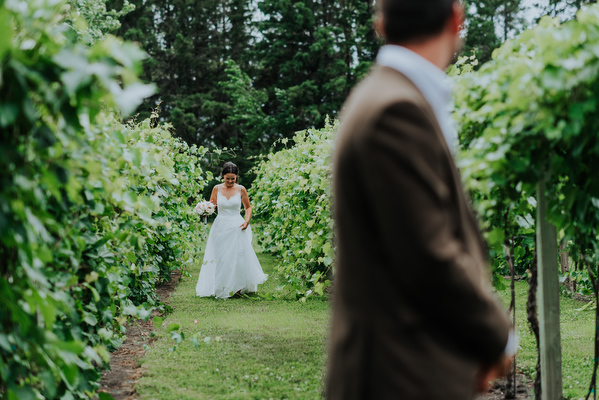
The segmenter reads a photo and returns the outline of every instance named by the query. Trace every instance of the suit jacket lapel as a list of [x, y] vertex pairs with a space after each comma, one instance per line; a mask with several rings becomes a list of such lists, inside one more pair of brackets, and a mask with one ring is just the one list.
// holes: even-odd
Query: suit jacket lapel
[[436, 137], [442, 144], [445, 157], [447, 157], [453, 179], [453, 185], [459, 200], [459, 206], [460, 218], [465, 219], [465, 223], [471, 227], [463, 234], [470, 237], [467, 239], [477, 242], [476, 250], [472, 249], [484, 260], [488, 259], [483, 249], [487, 248], [478, 228], [478, 224], [472, 212], [470, 199], [466, 195], [463, 189], [461, 176], [455, 164], [453, 156], [438, 120], [430, 104], [415, 84], [405, 75], [399, 71], [389, 67], [379, 67], [391, 70], [397, 74], [407, 84], [411, 85], [420, 95], [424, 105], [423, 110], [430, 120], [433, 125]]

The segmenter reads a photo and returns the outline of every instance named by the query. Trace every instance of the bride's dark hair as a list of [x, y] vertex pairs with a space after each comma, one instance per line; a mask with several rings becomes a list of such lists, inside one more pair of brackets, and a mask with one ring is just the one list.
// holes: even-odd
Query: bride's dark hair
[[239, 169], [234, 163], [230, 162], [226, 162], [223, 166], [221, 173], [221, 177], [225, 177], [223, 176], [229, 173], [232, 173], [236, 175], [239, 175]]

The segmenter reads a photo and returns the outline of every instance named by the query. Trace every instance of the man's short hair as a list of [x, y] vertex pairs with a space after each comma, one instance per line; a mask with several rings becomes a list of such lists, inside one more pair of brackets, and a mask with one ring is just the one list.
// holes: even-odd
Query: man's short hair
[[378, 0], [382, 3], [380, 9], [383, 15], [384, 27], [388, 43], [395, 43], [400, 44], [423, 39], [434, 36], [442, 31], [453, 11], [453, 4], [459, 0]]

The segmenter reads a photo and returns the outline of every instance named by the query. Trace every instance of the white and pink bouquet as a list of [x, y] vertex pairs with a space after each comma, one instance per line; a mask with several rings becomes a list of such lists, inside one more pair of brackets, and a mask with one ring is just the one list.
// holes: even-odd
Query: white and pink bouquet
[[207, 217], [215, 212], [215, 205], [209, 201], [205, 201], [202, 201], [198, 202], [193, 211], [197, 214], [203, 219], [206, 224], [207, 221]]

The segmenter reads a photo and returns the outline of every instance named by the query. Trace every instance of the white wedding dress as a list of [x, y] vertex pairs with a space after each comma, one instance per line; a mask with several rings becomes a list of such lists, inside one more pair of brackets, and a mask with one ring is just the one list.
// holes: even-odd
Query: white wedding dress
[[240, 215], [241, 203], [241, 187], [237, 185], [237, 191], [232, 197], [228, 198], [221, 192], [222, 185], [218, 185], [217, 206], [218, 214], [210, 230], [206, 246], [203, 262], [196, 287], [197, 296], [207, 297], [212, 296], [219, 298], [227, 298], [239, 291], [245, 293], [257, 291], [257, 285], [266, 281], [268, 276], [264, 273], [257, 257], [252, 247], [252, 233], [250, 225], [244, 231], [240, 227], [244, 222], [244, 218]]

